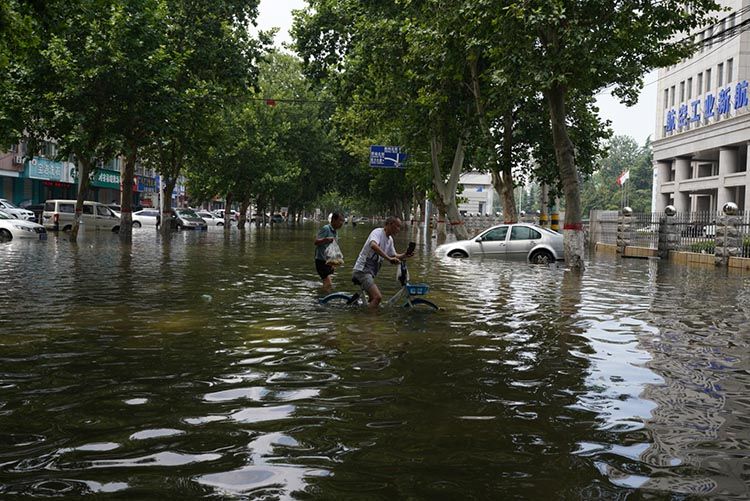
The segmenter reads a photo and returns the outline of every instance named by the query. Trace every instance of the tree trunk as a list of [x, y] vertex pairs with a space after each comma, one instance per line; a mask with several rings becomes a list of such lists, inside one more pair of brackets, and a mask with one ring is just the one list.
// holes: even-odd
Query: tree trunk
[[233, 196], [231, 192], [227, 192], [225, 196], [224, 220], [224, 230], [227, 231], [231, 228], [231, 205], [233, 201]]
[[82, 155], [76, 154], [78, 170], [78, 188], [74, 220], [70, 235], [70, 241], [76, 243], [80, 225], [82, 220], [83, 202], [88, 191], [90, 183], [90, 178], [92, 161]]
[[447, 240], [447, 230], [445, 221], [446, 217], [445, 209], [440, 201], [436, 200], [435, 205], [437, 209], [437, 219], [436, 232], [437, 244], [439, 245], [443, 243]]
[[433, 136], [431, 140], [431, 153], [433, 172], [433, 184], [436, 194], [443, 206], [449, 222], [455, 233], [458, 239], [468, 239], [468, 233], [458, 210], [456, 200], [456, 192], [459, 178], [462, 170], [465, 152], [464, 148], [463, 139], [458, 140], [447, 183], [443, 179], [442, 170], [440, 164], [440, 155], [442, 148], [442, 143], [437, 137]]
[[549, 191], [547, 184], [542, 184], [540, 191], [540, 215], [539, 222], [540, 226], [549, 227], [549, 199], [548, 195]]
[[240, 213], [238, 216], [238, 228], [244, 231], [247, 220], [247, 211], [250, 205], [250, 198], [249, 197], [242, 199], [240, 206]]
[[575, 166], [574, 147], [568, 133], [566, 125], [566, 89], [559, 85], [553, 85], [545, 94], [548, 102], [550, 114], [553, 140], [560, 178], [563, 186], [566, 206], [563, 230], [564, 239], [565, 263], [573, 269], [584, 270], [583, 258], [585, 249], [585, 237], [583, 229], [581, 216], [580, 189], [577, 170]]
[[167, 236], [172, 230], [172, 209], [171, 194], [173, 193], [177, 180], [177, 175], [173, 178], [167, 178], [165, 184], [164, 188], [161, 194], [163, 202], [162, 205], [163, 213], [160, 214], [160, 231], [162, 235]]
[[[495, 190], [500, 196], [503, 204], [503, 215], [505, 223], [516, 223], [518, 219], [514, 196], [514, 186], [512, 170], [513, 128], [514, 127], [513, 106], [508, 104], [503, 117], [502, 151], [500, 158], [490, 165], [492, 183]], [[479, 123], [483, 134], [488, 151], [496, 151], [496, 138], [486, 117], [486, 112], [482, 95], [479, 77], [479, 55], [468, 60], [471, 74], [471, 87]]]
[[121, 173], [121, 197], [120, 202], [121, 212], [119, 236], [121, 242], [132, 242], [132, 210], [133, 188], [133, 183], [137, 150], [136, 146], [130, 145], [126, 157], [124, 169]]

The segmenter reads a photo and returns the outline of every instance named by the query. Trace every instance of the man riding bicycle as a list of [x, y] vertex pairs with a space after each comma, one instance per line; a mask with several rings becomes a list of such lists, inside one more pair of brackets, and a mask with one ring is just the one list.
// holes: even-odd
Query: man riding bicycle
[[387, 218], [383, 228], [377, 228], [372, 231], [359, 254], [353, 268], [352, 280], [366, 291], [368, 296], [368, 306], [373, 307], [378, 307], [382, 299], [382, 295], [374, 279], [378, 272], [383, 260], [387, 260], [392, 264], [399, 264], [400, 260], [413, 255], [405, 253], [400, 254], [396, 252], [392, 237], [400, 232], [401, 221], [398, 217], [392, 216]]

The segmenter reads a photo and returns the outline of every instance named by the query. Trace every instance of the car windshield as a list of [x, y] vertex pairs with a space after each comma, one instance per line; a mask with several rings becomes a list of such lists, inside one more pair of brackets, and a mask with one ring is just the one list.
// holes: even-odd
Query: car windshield
[[189, 209], [180, 209], [182, 210], [177, 210], [178, 215], [186, 219], [200, 219], [200, 217], [193, 211]]
[[0, 201], [8, 208], [17, 208], [15, 205], [8, 201], [4, 199]]

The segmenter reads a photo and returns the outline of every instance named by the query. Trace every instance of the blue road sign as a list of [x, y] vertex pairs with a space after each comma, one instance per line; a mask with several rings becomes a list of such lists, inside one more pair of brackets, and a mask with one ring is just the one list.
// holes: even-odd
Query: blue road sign
[[372, 145], [370, 148], [370, 166], [376, 168], [391, 168], [404, 169], [405, 167], [404, 163], [407, 159], [407, 153], [401, 152], [400, 147], [392, 146]]

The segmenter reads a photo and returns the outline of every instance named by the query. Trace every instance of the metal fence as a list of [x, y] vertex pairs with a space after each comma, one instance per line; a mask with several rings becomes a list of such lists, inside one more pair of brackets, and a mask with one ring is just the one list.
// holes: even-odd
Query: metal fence
[[[676, 216], [674, 224], [679, 228], [680, 239], [678, 249], [683, 251], [714, 254], [715, 248], [716, 226], [721, 214], [706, 211], [689, 213]], [[631, 220], [630, 245], [658, 249], [658, 239], [660, 222], [665, 213], [633, 213]], [[620, 215], [618, 211], [591, 211], [591, 243], [617, 244], [617, 232]], [[742, 243], [739, 256], [750, 258], [750, 210], [737, 214], [741, 221], [738, 227], [739, 234]]]

